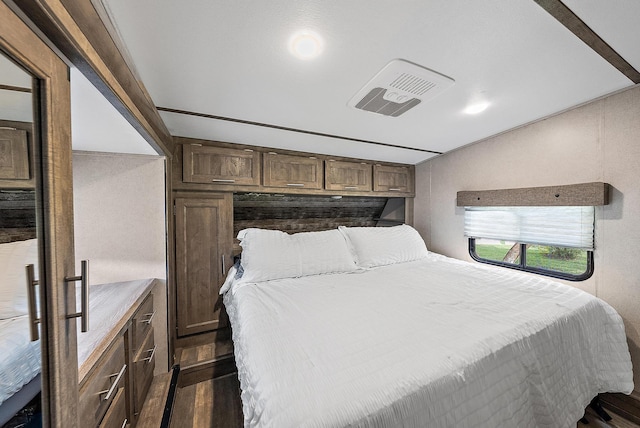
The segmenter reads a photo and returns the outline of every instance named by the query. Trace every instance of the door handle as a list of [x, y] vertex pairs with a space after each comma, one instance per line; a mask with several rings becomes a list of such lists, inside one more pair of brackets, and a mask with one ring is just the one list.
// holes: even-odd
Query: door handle
[[40, 319], [37, 315], [37, 308], [36, 299], [35, 286], [39, 285], [39, 281], [35, 279], [34, 267], [33, 263], [25, 266], [27, 283], [27, 291], [29, 314], [29, 320], [31, 341], [35, 341], [39, 340], [39, 333], [38, 324], [40, 323]]
[[65, 277], [65, 283], [81, 281], [81, 311], [73, 314], [67, 314], [66, 319], [81, 317], [81, 332], [87, 332], [89, 324], [89, 275], [88, 271], [89, 267], [89, 261], [84, 259], [81, 263], [81, 276]]

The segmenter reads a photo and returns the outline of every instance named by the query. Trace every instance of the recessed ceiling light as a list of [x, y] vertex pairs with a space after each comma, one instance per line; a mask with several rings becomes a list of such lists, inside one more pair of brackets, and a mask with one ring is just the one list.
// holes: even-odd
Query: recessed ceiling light
[[316, 33], [307, 30], [303, 30], [293, 34], [289, 41], [289, 49], [292, 55], [300, 59], [305, 60], [313, 59], [320, 55], [323, 49], [323, 42], [321, 37]]
[[480, 102], [478, 103], [472, 104], [466, 107], [463, 111], [464, 113], [472, 115], [478, 114], [484, 111], [489, 107], [490, 103], [488, 102]]

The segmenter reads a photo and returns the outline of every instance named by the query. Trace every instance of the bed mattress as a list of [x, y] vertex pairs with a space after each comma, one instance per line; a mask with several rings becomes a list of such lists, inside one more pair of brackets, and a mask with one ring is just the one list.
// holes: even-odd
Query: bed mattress
[[633, 388], [631, 365], [622, 319], [608, 304], [578, 289], [537, 276], [465, 262], [430, 253], [426, 259], [346, 274], [320, 275], [255, 283], [235, 283], [223, 297], [231, 323], [246, 427], [280, 427], [573, 427], [592, 398], [600, 392], [631, 392]]
[[31, 342], [29, 335], [29, 317], [25, 315], [12, 318], [0, 320], [0, 404], [17, 392], [40, 373], [41, 366], [40, 341]]

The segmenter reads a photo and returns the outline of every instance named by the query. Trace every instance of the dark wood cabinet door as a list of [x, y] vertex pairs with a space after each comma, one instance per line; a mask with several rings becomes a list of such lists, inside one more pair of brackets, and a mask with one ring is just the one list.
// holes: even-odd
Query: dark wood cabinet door
[[227, 271], [231, 264], [232, 244], [232, 195], [229, 193], [191, 196], [179, 196], [175, 198], [176, 276], [177, 304], [176, 308], [178, 336], [182, 336], [219, 329], [226, 326], [227, 322], [222, 303], [222, 297], [218, 293]]
[[414, 193], [414, 168], [410, 166], [398, 166], [375, 164], [373, 172], [373, 190], [377, 192], [385, 192]]
[[260, 185], [260, 153], [249, 149], [238, 149], [208, 146], [204, 146], [200, 144], [184, 144], [183, 149], [183, 182], [217, 184], [246, 185]]
[[323, 175], [322, 160], [312, 157], [286, 155], [270, 152], [263, 154], [264, 186], [269, 187], [294, 188], [315, 189], [322, 189], [323, 181]]
[[353, 162], [332, 160], [330, 159], [325, 161], [325, 190], [332, 190], [359, 191], [372, 191], [372, 165], [365, 162]]

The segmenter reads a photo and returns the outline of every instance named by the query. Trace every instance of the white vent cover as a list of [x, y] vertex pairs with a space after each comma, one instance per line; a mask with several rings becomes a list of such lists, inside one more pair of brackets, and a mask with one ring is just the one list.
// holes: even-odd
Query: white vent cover
[[456, 81], [446, 76], [426, 68], [401, 59], [395, 59], [390, 62], [347, 103], [348, 106], [389, 116], [396, 117], [404, 113], [422, 102], [434, 97], [453, 85]]

